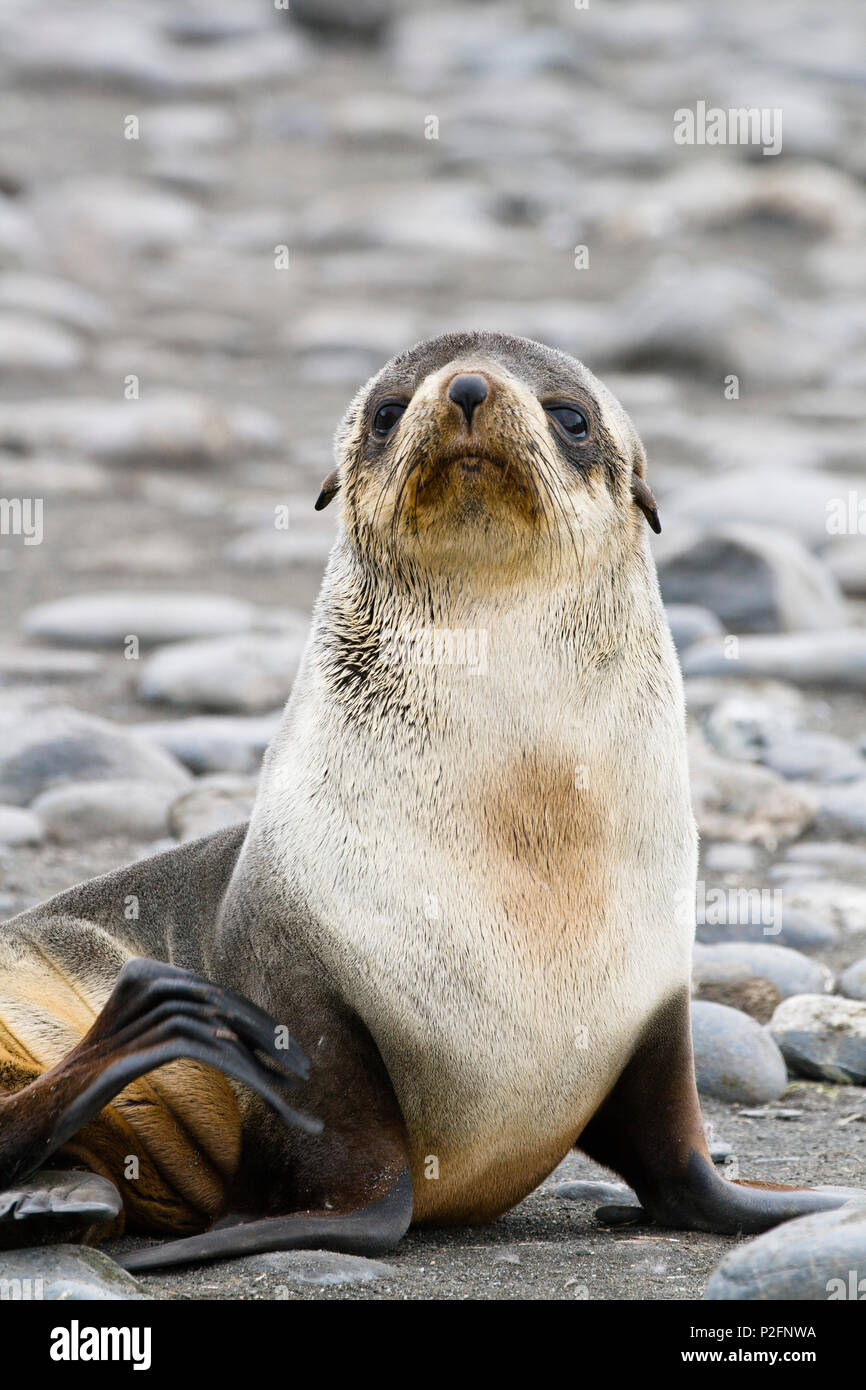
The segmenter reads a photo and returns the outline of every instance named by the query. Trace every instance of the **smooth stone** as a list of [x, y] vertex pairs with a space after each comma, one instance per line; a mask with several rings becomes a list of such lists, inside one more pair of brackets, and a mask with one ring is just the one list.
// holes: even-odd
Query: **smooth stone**
[[102, 666], [102, 658], [95, 653], [70, 651], [66, 652], [48, 648], [0, 643], [0, 678], [38, 681], [51, 680], [73, 680], [82, 679], [98, 673]]
[[[713, 1273], [704, 1294], [705, 1300], [794, 1301], [862, 1300], [866, 1291], [866, 1282], [861, 1282], [861, 1273], [866, 1267], [866, 1205], [859, 1201], [854, 1201], [836, 1210], [817, 1213], [786, 1222], [729, 1252]], [[854, 1289], [850, 1281], [850, 1271], [854, 1271]]]
[[754, 844], [771, 851], [801, 835], [815, 820], [815, 806], [812, 794], [788, 783], [769, 770], [749, 763], [728, 761], [720, 757], [699, 737], [689, 739], [689, 762], [694, 811], [701, 836], [709, 839]]
[[833, 504], [862, 486], [858, 477], [795, 468], [763, 467], [763, 459], [755, 458], [749, 466], [738, 469], [721, 469], [683, 484], [666, 502], [664, 518], [689, 520], [709, 528], [738, 522], [776, 528], [795, 534], [807, 546], [823, 546], [828, 542], [827, 514]]
[[45, 828], [38, 816], [31, 811], [14, 805], [0, 805], [0, 845], [11, 848], [41, 844], [45, 837]]
[[637, 1204], [637, 1196], [627, 1184], [597, 1180], [576, 1180], [554, 1184], [548, 1190], [553, 1196], [573, 1201], [603, 1202]]
[[316, 1285], [322, 1287], [388, 1280], [400, 1277], [401, 1271], [397, 1266], [365, 1257], [320, 1250], [306, 1251], [277, 1251], [251, 1257], [247, 1263], [250, 1270], [276, 1276], [291, 1283]]
[[746, 1014], [720, 1004], [698, 1000], [692, 1003], [692, 1032], [698, 1090], [701, 1095], [729, 1102], [756, 1104], [778, 1099], [787, 1085], [787, 1072], [782, 1054], [767, 1030]]
[[850, 965], [841, 975], [839, 981], [839, 987], [841, 994], [848, 998], [862, 1002], [866, 1002], [866, 956]]
[[70, 371], [81, 365], [84, 355], [78, 339], [65, 328], [27, 315], [0, 311], [0, 370], [7, 374], [22, 373], [60, 373]]
[[268, 530], [254, 529], [236, 538], [222, 551], [225, 561], [234, 567], [247, 569], [278, 569], [304, 565], [323, 568], [334, 543], [333, 531], [318, 531], [278, 530], [272, 527]]
[[795, 996], [782, 1002], [776, 1010], [770, 1025], [770, 1031], [793, 1070], [804, 1076], [845, 1084], [866, 1085], [866, 1003], [838, 996], [808, 994]]
[[169, 809], [177, 798], [177, 786], [132, 779], [116, 779], [90, 782], [69, 783], [46, 792], [33, 802], [33, 808], [42, 820], [49, 838], [63, 844], [85, 844], [95, 839], [120, 837], [149, 841], [169, 832]]
[[832, 573], [793, 536], [771, 528], [734, 524], [703, 531], [688, 529], [655, 548], [661, 591], [666, 603], [683, 603], [693, 600], [714, 612], [729, 632], [766, 632], [833, 629], [845, 625], [845, 602]]
[[857, 597], [866, 596], [866, 536], [858, 534], [835, 537], [822, 552], [822, 558], [835, 577], [844, 593]]
[[258, 634], [207, 641], [180, 643], [158, 650], [144, 664], [139, 683], [139, 696], [147, 702], [163, 702], [177, 706], [246, 714], [268, 711], [285, 702], [291, 690], [306, 639], [306, 628], [299, 623], [293, 631], [272, 634]]
[[23, 1281], [22, 1295], [46, 1301], [84, 1301], [145, 1300], [151, 1298], [136, 1280], [106, 1255], [95, 1249], [77, 1245], [56, 1244], [27, 1249], [6, 1251], [2, 1256], [3, 1278], [9, 1281]]
[[243, 774], [258, 771], [265, 749], [279, 727], [282, 717], [282, 709], [269, 714], [251, 717], [211, 716], [194, 717], [177, 720], [134, 725], [137, 735], [169, 752], [196, 774], [226, 772]]
[[716, 1141], [708, 1144], [709, 1153], [712, 1161], [715, 1165], [725, 1165], [729, 1159], [735, 1156], [736, 1152], [735, 1147], [730, 1143], [723, 1141]]
[[817, 830], [822, 834], [866, 836], [866, 777], [849, 783], [828, 785], [819, 789], [819, 800]]
[[825, 632], [766, 634], [737, 636], [734, 652], [727, 644], [729, 639], [707, 639], [693, 644], [682, 655], [683, 674], [687, 676], [769, 677], [805, 686], [822, 685], [866, 692], [866, 629], [843, 628], [837, 631]]
[[180, 840], [196, 839], [250, 820], [257, 789], [257, 779], [224, 773], [205, 776], [198, 780], [190, 791], [176, 798], [170, 807], [169, 824], [172, 833]]
[[665, 609], [668, 622], [677, 650], [682, 651], [694, 642], [703, 638], [722, 635], [723, 628], [717, 616], [707, 608], [697, 603], [665, 603]]
[[0, 403], [0, 447], [36, 452], [68, 453], [119, 464], [197, 465], [219, 463], [252, 453], [271, 453], [281, 445], [282, 432], [272, 417], [249, 407], [233, 407], [193, 395], [176, 392], [158, 392], [136, 401], [117, 401], [93, 398], [44, 399]]
[[849, 872], [866, 872], [866, 864], [862, 848], [843, 841], [824, 841], [808, 840], [788, 846], [785, 859], [778, 867], [783, 869], [787, 864], [805, 868], [818, 865], [838, 874]]
[[727, 696], [713, 702], [704, 714], [703, 729], [706, 738], [715, 751], [721, 755], [739, 761], [760, 761], [765, 747], [769, 741], [793, 731], [802, 715], [800, 705], [787, 699], [757, 694], [740, 693]]
[[251, 604], [228, 596], [192, 593], [97, 593], [51, 601], [31, 609], [25, 614], [22, 626], [27, 634], [41, 639], [86, 646], [122, 647], [130, 636], [136, 637], [142, 646], [247, 631], [252, 625], [255, 613]]
[[393, 5], [387, 0], [293, 0], [290, 13], [292, 21], [326, 38], [341, 38], [372, 43], [381, 38], [393, 14]]
[[736, 842], [718, 841], [714, 843], [704, 844], [701, 848], [701, 861], [705, 870], [719, 874], [738, 874], [751, 872], [757, 869], [761, 862], [761, 854], [755, 846]]
[[27, 1221], [26, 1236], [32, 1246], [63, 1237], [70, 1240], [83, 1237], [85, 1233], [115, 1219], [122, 1210], [122, 1201], [117, 1188], [106, 1178], [89, 1172], [43, 1169], [30, 1178], [0, 1190], [0, 1250], [5, 1248], [7, 1238], [17, 1246], [21, 1244], [21, 1229], [11, 1230], [21, 1222]]
[[768, 1023], [782, 998], [805, 993], [826, 993], [833, 989], [833, 974], [826, 966], [784, 946], [758, 942], [721, 942], [712, 946], [696, 942], [693, 953], [692, 982], [696, 997], [740, 1009], [763, 1023]]
[[852, 781], [866, 776], [866, 762], [848, 742], [827, 732], [796, 731], [768, 737], [759, 757], [763, 764], [788, 779], [809, 779], [822, 783], [838, 783]]
[[38, 711], [19, 721], [12, 721], [0, 729], [0, 802], [26, 807], [43, 793], [62, 784], [120, 779], [173, 786], [179, 790], [191, 783], [188, 771], [170, 754], [144, 741], [125, 728], [97, 717], [62, 706]]
[[866, 933], [866, 889], [842, 882], [822, 879], [810, 882], [795, 881], [787, 885], [783, 883], [781, 889], [783, 904], [783, 921], [796, 914], [799, 921], [810, 920], [832, 928], [840, 935], [845, 936]]
[[58, 321], [68, 327], [87, 334], [95, 334], [104, 331], [110, 324], [112, 316], [105, 301], [83, 286], [48, 275], [11, 271], [0, 275], [0, 310], [30, 314]]

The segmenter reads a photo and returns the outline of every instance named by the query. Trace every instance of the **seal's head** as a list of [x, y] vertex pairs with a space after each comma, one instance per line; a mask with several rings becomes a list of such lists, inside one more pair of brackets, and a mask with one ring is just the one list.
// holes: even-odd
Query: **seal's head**
[[348, 536], [363, 553], [405, 558], [423, 566], [442, 568], [529, 563], [568, 551], [583, 558], [635, 544], [640, 524], [638, 507], [655, 530], [660, 529], [654, 499], [645, 482], [645, 455], [634, 428], [617, 401], [577, 359], [533, 341], [496, 333], [450, 334], [426, 341], [391, 359], [354, 398], [337, 434], [337, 469], [325, 480], [316, 506], [322, 508], [340, 491]]

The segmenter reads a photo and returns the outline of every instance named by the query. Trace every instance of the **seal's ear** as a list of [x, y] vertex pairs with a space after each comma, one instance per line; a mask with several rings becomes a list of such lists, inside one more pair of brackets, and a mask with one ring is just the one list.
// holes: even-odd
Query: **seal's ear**
[[639, 476], [632, 474], [631, 489], [634, 500], [643, 513], [652, 530], [658, 535], [661, 531], [661, 525], [658, 513], [657, 504], [652, 492], [646, 483]]
[[323, 510], [333, 499], [340, 488], [339, 470], [335, 468], [323, 480], [320, 493], [314, 505], [315, 510]]

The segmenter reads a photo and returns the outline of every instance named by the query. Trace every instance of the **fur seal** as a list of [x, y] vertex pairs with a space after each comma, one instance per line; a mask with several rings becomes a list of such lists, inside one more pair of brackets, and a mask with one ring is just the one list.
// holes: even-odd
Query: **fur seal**
[[[251, 822], [79, 886], [3, 925], [0, 938], [0, 1184], [27, 1177], [56, 1152], [112, 1179], [121, 1191], [128, 1228], [180, 1237], [126, 1257], [131, 1270], [266, 1249], [315, 1246], [374, 1254], [392, 1247], [411, 1223], [484, 1223], [522, 1200], [575, 1144], [630, 1182], [649, 1217], [669, 1227], [747, 1233], [845, 1200], [830, 1193], [725, 1182], [708, 1156], [694, 1079], [688, 1014], [697, 836], [690, 806], [680, 674], [659, 594], [644, 523], [660, 528], [640, 442], [622, 407], [580, 362], [540, 344], [490, 332], [437, 337], [395, 357], [354, 397], [336, 437], [337, 464], [316, 504], [340, 503], [341, 523], [314, 612], [311, 634], [282, 725], [267, 753]], [[285, 1099], [289, 1085], [300, 1085], [300, 1111]]]

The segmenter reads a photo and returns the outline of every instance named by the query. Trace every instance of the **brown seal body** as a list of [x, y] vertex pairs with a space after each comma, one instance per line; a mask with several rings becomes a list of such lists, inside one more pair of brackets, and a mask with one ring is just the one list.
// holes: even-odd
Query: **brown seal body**
[[[680, 676], [658, 591], [643, 518], [659, 529], [640, 442], [620, 406], [579, 362], [535, 343], [489, 333], [437, 338], [393, 359], [354, 399], [337, 437], [338, 462], [316, 505], [338, 499], [342, 515], [301, 668], [279, 732], [267, 753], [251, 824], [82, 886], [4, 927], [0, 955], [0, 1039], [6, 1039], [6, 1097], [0, 1104], [0, 1175], [19, 1176], [58, 1146], [118, 1181], [129, 1216], [143, 1229], [184, 1232], [231, 1208], [262, 1218], [130, 1257], [129, 1268], [269, 1247], [388, 1248], [410, 1222], [488, 1221], [529, 1193], [576, 1143], [629, 1179], [651, 1216], [677, 1226], [748, 1231], [842, 1200], [825, 1194], [737, 1187], [717, 1177], [706, 1151], [692, 1068], [688, 1003], [697, 840], [690, 808]], [[123, 1144], [149, 1158], [148, 1178], [133, 1196], [117, 1165]], [[322, 1129], [286, 1107], [287, 1080], [302, 1081], [298, 1104]], [[143, 904], [135, 924], [122, 919], [128, 894]]]

